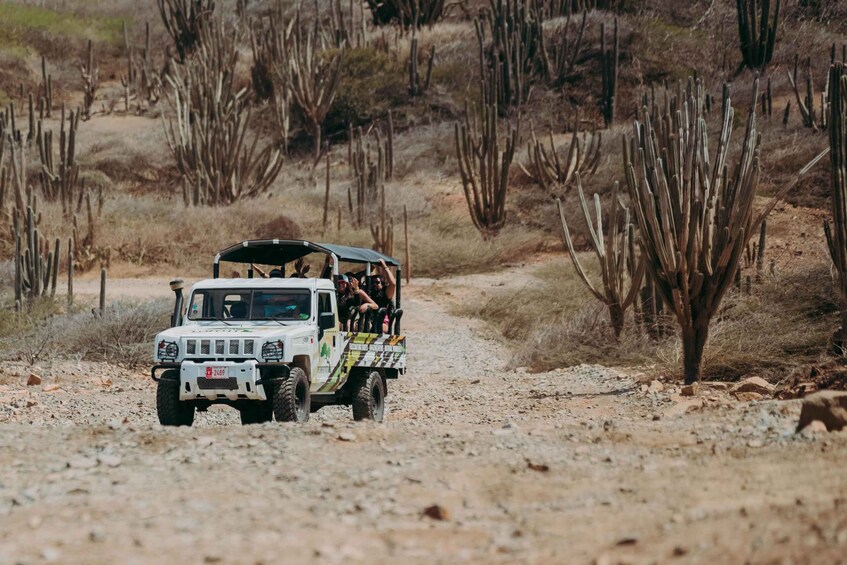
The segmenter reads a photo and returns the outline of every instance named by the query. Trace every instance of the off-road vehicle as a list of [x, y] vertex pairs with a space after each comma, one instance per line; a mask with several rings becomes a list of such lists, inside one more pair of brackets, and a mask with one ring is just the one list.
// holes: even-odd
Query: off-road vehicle
[[[156, 335], [151, 376], [157, 383], [157, 414], [162, 426], [192, 425], [196, 411], [203, 411], [213, 404], [226, 404], [239, 410], [243, 425], [275, 420], [305, 422], [310, 413], [326, 405], [351, 405], [355, 419], [383, 420], [388, 381], [406, 372], [406, 342], [400, 332], [401, 266], [395, 259], [369, 249], [289, 240], [257, 240], [241, 242], [219, 253], [214, 259], [213, 278], [195, 283], [184, 301], [182, 280], [170, 283], [176, 295], [171, 328]], [[371, 311], [366, 315], [351, 311], [348, 325], [341, 330], [334, 281], [338, 278], [341, 261], [361, 267], [365, 285], [369, 283], [372, 267], [381, 260], [396, 272], [395, 301], [392, 310]], [[331, 257], [331, 272], [319, 273], [332, 278], [254, 278], [254, 265], [275, 265], [284, 276], [286, 266], [316, 252]], [[247, 278], [220, 278], [221, 262], [247, 263]], [[382, 331], [387, 318], [389, 332]]]

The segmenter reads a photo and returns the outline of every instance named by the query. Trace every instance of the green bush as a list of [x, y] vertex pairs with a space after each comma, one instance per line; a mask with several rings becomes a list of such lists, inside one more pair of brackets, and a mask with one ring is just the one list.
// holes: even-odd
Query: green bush
[[347, 130], [349, 123], [355, 127], [367, 124], [376, 119], [387, 115], [389, 109], [404, 102], [407, 96], [405, 70], [405, 65], [383, 52], [368, 48], [353, 48], [346, 51], [344, 56], [343, 71], [338, 92], [324, 124], [324, 130], [328, 136]]

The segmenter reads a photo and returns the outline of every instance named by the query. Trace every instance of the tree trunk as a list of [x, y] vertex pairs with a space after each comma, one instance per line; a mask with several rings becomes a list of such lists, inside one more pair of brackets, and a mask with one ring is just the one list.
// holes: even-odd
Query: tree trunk
[[683, 331], [684, 376], [686, 386], [699, 381], [701, 377], [701, 371], [703, 352], [708, 335], [708, 325], [705, 325], [702, 329], [686, 328]]
[[314, 135], [315, 159], [316, 164], [320, 158], [321, 146], [321, 124], [316, 121], [313, 121]]
[[624, 312], [620, 304], [610, 304], [608, 306], [610, 318], [616, 341], [620, 339], [624, 324]]

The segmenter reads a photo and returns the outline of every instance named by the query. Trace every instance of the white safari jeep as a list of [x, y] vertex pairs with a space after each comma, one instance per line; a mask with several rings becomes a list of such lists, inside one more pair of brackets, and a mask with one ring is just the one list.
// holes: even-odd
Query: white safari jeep
[[[306, 421], [311, 412], [330, 404], [352, 405], [354, 419], [383, 420], [387, 381], [405, 373], [406, 355], [405, 339], [400, 333], [400, 265], [394, 259], [369, 249], [289, 240], [245, 241], [219, 253], [214, 262], [214, 278], [195, 283], [185, 301], [180, 280], [171, 282], [176, 298], [171, 328], [156, 335], [152, 376], [157, 383], [157, 414], [162, 425], [192, 425], [196, 410], [205, 410], [212, 404], [227, 404], [239, 410], [243, 424], [277, 421]], [[397, 272], [394, 304], [380, 310], [339, 312], [334, 282], [342, 261], [362, 268], [363, 285], [369, 285], [372, 265], [382, 260]], [[324, 278], [284, 278], [287, 265], [312, 253], [321, 253], [333, 258]], [[248, 263], [248, 278], [218, 278], [221, 261]], [[254, 264], [274, 265], [283, 277], [253, 278]]]

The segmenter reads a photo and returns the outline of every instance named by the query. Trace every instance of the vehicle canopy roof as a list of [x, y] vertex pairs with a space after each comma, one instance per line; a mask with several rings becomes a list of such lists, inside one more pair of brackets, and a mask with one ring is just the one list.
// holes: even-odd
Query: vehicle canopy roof
[[221, 288], [230, 289], [240, 289], [244, 288], [257, 289], [270, 289], [303, 290], [313, 291], [318, 289], [325, 290], [335, 290], [331, 281], [327, 279], [309, 278], [232, 278], [230, 279], [206, 279], [195, 284], [191, 289], [196, 290], [217, 289]]
[[219, 263], [223, 261], [241, 263], [251, 263], [267, 265], [282, 265], [314, 253], [336, 256], [337, 260], [351, 263], [368, 264], [377, 263], [382, 259], [388, 266], [401, 267], [400, 262], [389, 256], [372, 249], [325, 243], [315, 243], [303, 240], [264, 239], [243, 241], [220, 252], [216, 256], [214, 262], [215, 277], [218, 277]]

